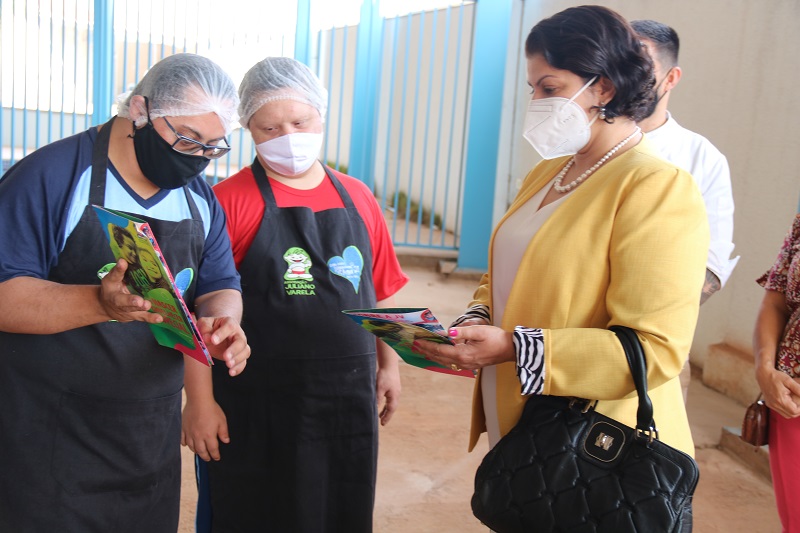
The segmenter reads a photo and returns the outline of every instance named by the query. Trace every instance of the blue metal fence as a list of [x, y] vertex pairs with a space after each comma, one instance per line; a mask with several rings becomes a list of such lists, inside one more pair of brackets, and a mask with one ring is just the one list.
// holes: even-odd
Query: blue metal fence
[[[449, 9], [411, 15], [387, 22], [387, 34], [393, 38], [391, 67], [399, 89], [384, 103], [389, 110], [399, 108], [399, 113], [387, 115], [386, 128], [385, 161], [395, 161], [394, 168], [387, 171], [377, 189], [383, 202], [392, 206], [394, 214], [391, 220], [392, 235], [396, 243], [412, 246], [457, 249], [456, 228], [460, 226], [461, 185], [466, 107], [471, 49], [472, 8]], [[442, 131], [448, 132], [443, 143]], [[392, 156], [392, 148], [396, 149], [398, 155]]]
[[25, 2], [17, 0], [4, 0], [0, 5], [0, 105], [0, 152], [3, 172], [18, 159], [43, 145], [89, 127], [90, 82], [90, 22], [94, 15], [90, 0]]
[[[248, 67], [268, 55], [296, 56], [315, 69], [331, 94], [322, 160], [351, 174], [371, 186], [385, 211], [395, 245], [457, 251], [461, 213], [463, 168], [475, 3], [468, 0], [440, 9], [385, 16], [378, 0], [362, 0], [359, 24], [312, 29], [310, 21], [317, 14], [314, 0], [282, 0], [280, 9], [229, 0], [224, 11], [215, 0], [1, 0], [0, 5], [0, 142], [3, 172], [16, 161], [41, 146], [105, 121], [114, 111], [115, 97], [131, 89], [152, 64], [164, 57], [182, 51], [209, 56], [229, 71], [237, 83]], [[209, 180], [215, 183], [251, 163], [255, 151], [248, 133], [240, 129], [234, 131], [232, 153], [209, 166]]]

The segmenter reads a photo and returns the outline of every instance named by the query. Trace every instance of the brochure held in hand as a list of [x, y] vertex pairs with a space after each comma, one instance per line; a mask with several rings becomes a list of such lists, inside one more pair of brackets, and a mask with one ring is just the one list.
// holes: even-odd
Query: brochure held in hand
[[[129, 265], [123, 280], [131, 293], [141, 296], [152, 303], [150, 311], [160, 314], [164, 320], [158, 324], [148, 324], [156, 340], [160, 345], [173, 348], [208, 366], [213, 364], [210, 354], [200, 334], [196, 324], [182, 296], [181, 283], [177, 284], [162, 254], [159, 246], [148, 223], [127, 213], [92, 205], [107, 236], [112, 251], [116, 259], [125, 258]], [[190, 284], [190, 280], [184, 282], [183, 290]], [[184, 272], [191, 277], [190, 271]]]
[[362, 327], [392, 347], [405, 362], [413, 366], [433, 371], [467, 377], [474, 377], [475, 373], [471, 370], [454, 370], [448, 367], [429, 360], [413, 350], [413, 342], [417, 339], [452, 345], [454, 344], [449, 338], [446, 331], [433, 314], [428, 308], [376, 308], [372, 309], [345, 310], [341, 311]]

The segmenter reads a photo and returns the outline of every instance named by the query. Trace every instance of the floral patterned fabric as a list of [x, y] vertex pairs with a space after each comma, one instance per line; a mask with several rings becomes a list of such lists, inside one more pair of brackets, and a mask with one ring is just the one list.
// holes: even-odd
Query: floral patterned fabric
[[767, 289], [783, 293], [790, 316], [778, 349], [776, 368], [794, 377], [800, 377], [800, 213], [795, 218], [791, 229], [785, 239], [776, 261], [770, 270], [756, 280], [758, 284]]

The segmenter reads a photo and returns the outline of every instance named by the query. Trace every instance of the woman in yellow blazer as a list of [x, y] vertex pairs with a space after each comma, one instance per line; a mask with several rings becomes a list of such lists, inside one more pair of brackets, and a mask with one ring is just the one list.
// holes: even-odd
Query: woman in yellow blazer
[[695, 328], [710, 236], [701, 195], [690, 174], [659, 158], [636, 124], [653, 104], [653, 65], [626, 21], [611, 10], [593, 5], [568, 9], [535, 25], [526, 41], [528, 83], [533, 90], [523, 134], [545, 159], [529, 173], [512, 205], [495, 230], [490, 243], [489, 267], [466, 313], [449, 329], [456, 346], [419, 342], [416, 347], [433, 361], [459, 368], [481, 369], [475, 391], [470, 450], [474, 447], [481, 432], [488, 431], [491, 447], [517, 423], [527, 398], [533, 394], [568, 396], [599, 400], [596, 410], [635, 427], [636, 393], [623, 348], [609, 327], [622, 324], [637, 331], [646, 355], [649, 391], [661, 440], [692, 455], [694, 450], [678, 377], [688, 353]]

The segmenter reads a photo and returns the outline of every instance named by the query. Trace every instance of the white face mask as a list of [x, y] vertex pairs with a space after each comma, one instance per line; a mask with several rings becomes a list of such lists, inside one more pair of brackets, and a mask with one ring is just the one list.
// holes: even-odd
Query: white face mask
[[271, 169], [284, 176], [296, 176], [307, 171], [318, 158], [323, 140], [323, 133], [290, 133], [256, 145], [257, 152], [261, 156]]
[[597, 118], [597, 114], [590, 122], [585, 111], [574, 100], [595, 81], [596, 75], [580, 89], [572, 98], [554, 97], [530, 100], [525, 120], [523, 136], [544, 159], [552, 159], [558, 157], [575, 154], [590, 141], [590, 127]]

